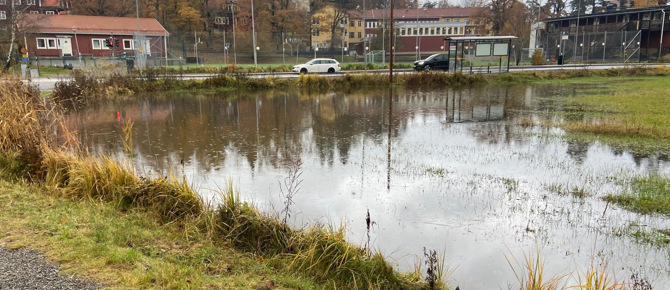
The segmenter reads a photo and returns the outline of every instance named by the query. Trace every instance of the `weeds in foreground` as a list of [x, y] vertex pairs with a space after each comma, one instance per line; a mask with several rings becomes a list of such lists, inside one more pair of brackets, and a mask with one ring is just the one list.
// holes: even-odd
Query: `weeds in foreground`
[[579, 286], [576, 286], [580, 289], [589, 290], [608, 290], [623, 289], [627, 285], [624, 283], [618, 283], [614, 281], [614, 279], [608, 276], [604, 266], [597, 268], [592, 267], [588, 269], [585, 276], [582, 281], [582, 277], [579, 274]]
[[284, 199], [284, 207], [281, 212], [283, 215], [282, 223], [285, 229], [287, 226], [287, 222], [291, 215], [291, 206], [294, 202], [293, 199], [294, 195], [298, 193], [303, 180], [301, 179], [302, 173], [301, 169], [302, 163], [300, 160], [298, 160], [292, 164], [289, 170], [289, 175], [284, 180], [283, 184], [279, 182], [280, 191]]
[[506, 253], [505, 258], [519, 283], [521, 289], [526, 290], [545, 290], [562, 289], [562, 280], [568, 275], [565, 275], [549, 278], [544, 274], [544, 263], [540, 258], [539, 249], [534, 258], [530, 252], [523, 255], [523, 261], [519, 261], [510, 251], [509, 257]]
[[424, 252], [424, 257], [426, 258], [425, 265], [427, 266], [426, 273], [426, 280], [430, 288], [430, 289], [434, 289], [438, 281], [438, 273], [437, 264], [438, 266], [437, 252], [434, 250], [430, 250], [429, 249], [427, 253], [425, 246], [423, 250]]

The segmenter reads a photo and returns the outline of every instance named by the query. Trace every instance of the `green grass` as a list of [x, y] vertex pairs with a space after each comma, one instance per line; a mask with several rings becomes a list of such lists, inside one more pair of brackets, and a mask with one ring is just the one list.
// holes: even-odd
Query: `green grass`
[[[39, 66], [39, 76], [42, 77], [53, 77], [57, 76], [70, 75], [72, 74], [72, 70], [68, 69], [65, 69], [61, 66]], [[34, 68], [38, 68], [36, 67], [31, 67]]]
[[662, 214], [670, 217], [670, 178], [656, 174], [651, 174], [647, 176], [637, 177], [632, 180], [630, 184], [630, 190], [616, 195], [612, 194], [607, 196], [605, 200], [618, 204], [629, 210], [643, 214]]
[[296, 289], [313, 289], [322, 287], [320, 283], [287, 267], [289, 262], [279, 259], [267, 261], [249, 253], [233, 250], [226, 242], [199, 236], [186, 236], [180, 224], [164, 224], [150, 211], [138, 208], [121, 211], [113, 204], [104, 202], [80, 201], [54, 197], [46, 193], [41, 188], [25, 184], [0, 182], [0, 244], [11, 249], [27, 247], [39, 250], [52, 260], [58, 262], [65, 271], [91, 277], [115, 288], [157, 288], [190, 289], [217, 288], [253, 288], [271, 281], [283, 288]]

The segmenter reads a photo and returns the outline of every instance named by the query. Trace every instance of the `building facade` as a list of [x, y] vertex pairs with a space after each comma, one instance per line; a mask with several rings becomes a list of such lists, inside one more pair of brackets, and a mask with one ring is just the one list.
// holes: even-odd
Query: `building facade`
[[[448, 49], [444, 40], [446, 37], [483, 35], [484, 31], [476, 17], [480, 8], [423, 8], [419, 9], [394, 9], [394, 15], [395, 41], [396, 45], [395, 49], [398, 54], [424, 54], [442, 51]], [[387, 34], [390, 11], [381, 9], [366, 10], [364, 16], [362, 10], [353, 10], [349, 12], [349, 16], [347, 20], [349, 31], [347, 39], [350, 48], [359, 53], [363, 52], [363, 40], [366, 40], [368, 50], [372, 43], [381, 41], [381, 34]]]
[[541, 23], [534, 25], [530, 38], [530, 48], [541, 48], [545, 57], [554, 60], [561, 57], [567, 61], [582, 62], [625, 62], [654, 61], [670, 53], [670, 33], [667, 25], [670, 20], [670, 6], [658, 6], [635, 9], [605, 9], [596, 13], [574, 16], [547, 19]]
[[[11, 16], [13, 12], [20, 14], [37, 14], [54, 15], [67, 13], [70, 9], [70, 1], [68, 0], [0, 0], [0, 26], [9, 24], [11, 20]], [[13, 1], [13, 8], [11, 1]]]
[[[71, 15], [46, 15], [24, 14], [21, 21], [22, 25], [19, 29], [26, 33], [23, 40], [31, 57], [106, 57], [117, 56], [121, 53], [128, 55], [134, 55], [138, 52], [150, 57], [166, 57], [166, 40], [170, 33], [154, 18], [138, 18]], [[117, 39], [118, 47], [108, 47], [107, 42], [110, 38]]]

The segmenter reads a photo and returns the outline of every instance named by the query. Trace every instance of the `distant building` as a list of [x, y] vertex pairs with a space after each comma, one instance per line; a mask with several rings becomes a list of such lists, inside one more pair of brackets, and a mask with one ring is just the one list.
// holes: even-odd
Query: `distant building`
[[[394, 13], [396, 36], [396, 53], [402, 53], [438, 52], [446, 50], [444, 38], [452, 36], [464, 36], [485, 35], [484, 28], [475, 17], [480, 8], [427, 8], [425, 9], [394, 9]], [[365, 10], [365, 18], [362, 10], [349, 10], [349, 36], [348, 40], [350, 49], [356, 49], [357, 53], [362, 53], [361, 43], [364, 37], [370, 41], [376, 41], [390, 17], [390, 11], [382, 9]], [[365, 25], [364, 34], [360, 25], [364, 19]]]
[[0, 0], [0, 25], [6, 25], [11, 20], [12, 10], [12, 3], [9, 1], [14, 1], [14, 9], [17, 13], [24, 14], [40, 14], [51, 15], [64, 14], [69, 11], [71, 6], [69, 0]]
[[[133, 55], [136, 48], [141, 49], [144, 54], [153, 57], [164, 57], [166, 52], [165, 44], [169, 33], [155, 18], [139, 18], [139, 32], [145, 38], [143, 43], [136, 43], [133, 36], [138, 30], [137, 18], [72, 15], [56, 15], [24, 14], [20, 22], [20, 29], [26, 33], [24, 38], [30, 57], [58, 57], [79, 56], [108, 57], [124, 52], [129, 55]], [[105, 44], [110, 37], [116, 38], [119, 44], [118, 48], [110, 48]]]
[[670, 6], [657, 6], [652, 7], [633, 9], [603, 9], [596, 13], [547, 19], [541, 23], [533, 25], [531, 33], [530, 49], [539, 48], [543, 49], [544, 56], [549, 59], [558, 59], [561, 55], [566, 61], [585, 62], [605, 61], [610, 62], [634, 62], [650, 60], [654, 60], [670, 52]]

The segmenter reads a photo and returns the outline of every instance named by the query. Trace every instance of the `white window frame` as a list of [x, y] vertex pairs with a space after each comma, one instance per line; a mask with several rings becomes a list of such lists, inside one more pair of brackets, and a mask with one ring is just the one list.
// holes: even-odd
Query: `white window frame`
[[26, 4], [29, 5], [34, 5], [32, 6], [36, 5], [36, 0], [26, 0]]
[[[58, 43], [56, 38], [47, 38], [47, 49], [58, 49]], [[52, 44], [53, 41], [53, 46]]]
[[7, 19], [6, 12], [7, 11], [1, 10], [0, 11], [0, 20], [4, 20]]
[[14, 3], [16, 5], [21, 5], [21, 0], [15, 0]]
[[[46, 38], [36, 38], [36, 45], [37, 49], [47, 49], [47, 43]], [[41, 41], [43, 45], [40, 45], [40, 43]]]
[[53, 11], [45, 11], [45, 14], [50, 15], [55, 15], [55, 12]]
[[0, 0], [0, 5], [6, 5], [7, 4], [6, 0]]
[[30, 14], [39, 14], [39, 11], [30, 11]]
[[[36, 39], [36, 45], [38, 49], [56, 49], [58, 48], [56, 38], [52, 38], [41, 37], [37, 38]], [[40, 46], [40, 40], [42, 40], [44, 44], [45, 45]]]
[[123, 39], [123, 49], [126, 50], [134, 50], [133, 39]]
[[[93, 39], [92, 40], [92, 49], [95, 50], [108, 50], [112, 49], [108, 47], [106, 45], [106, 40], [108, 39], [102, 38], [103, 39], [95, 38]], [[97, 49], [95, 43], [98, 42], [99, 42], [99, 46]]]

